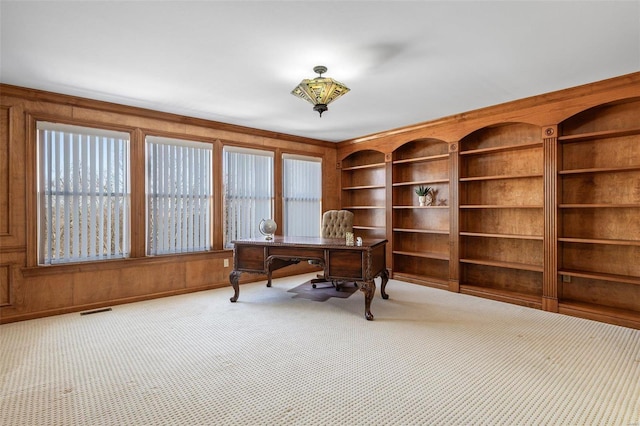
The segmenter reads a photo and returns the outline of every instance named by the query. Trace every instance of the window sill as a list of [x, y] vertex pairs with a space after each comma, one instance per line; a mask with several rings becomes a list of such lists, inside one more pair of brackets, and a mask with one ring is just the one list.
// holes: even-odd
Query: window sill
[[52, 265], [41, 265], [33, 267], [25, 267], [21, 269], [22, 273], [24, 277], [34, 277], [46, 275], [91, 272], [124, 268], [171, 263], [181, 263], [193, 261], [229, 258], [234, 255], [232, 250], [214, 250], [206, 252], [177, 254], [172, 254], [134, 258], [108, 260], [88, 262], [71, 263]]

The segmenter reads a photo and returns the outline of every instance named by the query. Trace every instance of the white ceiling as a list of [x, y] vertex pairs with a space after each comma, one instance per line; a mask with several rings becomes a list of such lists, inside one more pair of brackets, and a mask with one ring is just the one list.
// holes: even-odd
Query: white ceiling
[[[0, 82], [90, 98], [330, 141], [341, 141], [488, 106], [640, 71], [640, 1], [290, 1], [20, 1], [0, 0], [1, 32]], [[352, 91], [333, 103], [320, 119], [311, 104], [289, 94], [302, 79], [316, 77], [312, 70], [315, 65], [328, 66], [327, 76], [345, 83]]]

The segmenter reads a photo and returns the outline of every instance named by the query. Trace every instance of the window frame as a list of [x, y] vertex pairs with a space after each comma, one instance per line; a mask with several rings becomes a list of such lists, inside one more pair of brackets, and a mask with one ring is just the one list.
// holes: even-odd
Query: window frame
[[258, 226], [260, 220], [256, 218], [250, 223], [249, 236], [244, 236], [236, 237], [228, 235], [227, 214], [228, 208], [228, 202], [227, 195], [228, 191], [226, 154], [227, 152], [236, 153], [244, 153], [267, 157], [271, 158], [271, 174], [269, 178], [270, 182], [271, 190], [269, 213], [269, 217], [277, 221], [276, 214], [275, 216], [277, 193], [276, 186], [276, 171], [278, 167], [277, 163], [278, 157], [273, 150], [267, 150], [234, 145], [225, 145], [222, 150], [221, 166], [222, 206], [222, 243], [223, 249], [229, 249], [233, 248], [232, 241], [238, 238], [250, 238], [260, 236]]
[[[281, 224], [281, 152], [304, 154], [323, 159], [322, 177], [326, 177], [327, 160], [331, 163], [333, 156], [321, 150], [288, 149], [277, 140], [272, 147], [266, 146], [264, 141], [242, 142], [231, 139], [222, 140], [213, 127], [206, 126], [183, 129], [183, 124], [176, 130], [172, 131], [166, 127], [149, 124], [146, 120], [118, 120], [111, 114], [106, 115], [83, 109], [76, 116], [72, 116], [71, 109], [56, 112], [24, 109], [16, 107], [9, 110], [11, 121], [16, 121], [18, 116], [24, 117], [24, 127], [9, 126], [9, 137], [14, 139], [24, 133], [25, 147], [25, 162], [14, 167], [25, 167], [23, 186], [27, 193], [23, 207], [25, 215], [20, 215], [15, 221], [26, 219], [25, 230], [12, 233], [5, 238], [25, 241], [25, 259], [22, 274], [32, 277], [62, 273], [73, 273], [97, 271], [112, 271], [125, 268], [185, 261], [180, 259], [187, 258], [196, 261], [203, 261], [215, 258], [229, 257], [231, 249], [224, 246], [222, 151], [226, 145], [274, 152], [274, 219]], [[37, 135], [36, 124], [38, 120], [84, 127], [124, 132], [130, 135], [130, 231], [130, 250], [128, 258], [49, 265], [38, 265], [37, 220], [28, 219], [37, 216]], [[145, 181], [145, 135], [151, 135], [210, 143], [213, 147], [213, 161], [212, 186], [214, 194], [212, 202], [212, 247], [210, 252], [198, 252], [161, 256], [146, 256]], [[323, 199], [326, 192], [323, 187]]]
[[[281, 172], [282, 190], [282, 198], [281, 202], [282, 210], [283, 235], [309, 237], [321, 237], [321, 225], [323, 202], [323, 172], [324, 162], [322, 157], [313, 156], [294, 153], [283, 153], [280, 157], [282, 164]], [[320, 165], [319, 176], [320, 182], [317, 203], [317, 235], [290, 235], [286, 232], [289, 227], [289, 219], [287, 216], [287, 211], [286, 174], [285, 162], [290, 159], [316, 163]]]
[[[213, 208], [215, 191], [213, 179], [216, 172], [216, 166], [214, 162], [214, 154], [215, 148], [210, 142], [204, 141], [147, 134], [144, 138], [145, 153], [144, 154], [144, 184], [145, 212], [144, 220], [145, 236], [145, 245], [144, 256], [162, 256], [188, 254], [208, 252], [212, 251], [215, 244], [213, 240], [214, 216], [214, 212]], [[149, 149], [152, 144], [177, 147], [203, 149], [208, 150], [208, 159], [203, 160], [209, 165], [201, 182], [206, 182], [206, 189], [210, 190], [208, 194], [201, 194], [194, 196], [206, 200], [207, 205], [203, 210], [206, 214], [208, 222], [198, 224], [205, 229], [203, 233], [201, 228], [200, 230], [206, 240], [206, 248], [194, 249], [183, 249], [179, 251], [162, 250], [153, 252], [149, 244], [151, 225], [149, 202], [152, 196], [149, 189], [150, 187], [149, 176], [150, 172], [149, 168], [150, 154]], [[170, 194], [165, 194], [165, 199]]]
[[[27, 152], [28, 158], [33, 158], [32, 169], [28, 169], [29, 180], [33, 179], [30, 186], [34, 188], [34, 202], [28, 202], [27, 211], [32, 213], [28, 217], [35, 217], [34, 225], [29, 228], [28, 242], [33, 243], [33, 249], [27, 259], [28, 266], [47, 267], [60, 265], [98, 263], [130, 258], [132, 243], [131, 239], [132, 229], [132, 166], [131, 157], [132, 135], [128, 129], [116, 128], [89, 123], [71, 122], [43, 117], [28, 116], [29, 130], [33, 133], [28, 135], [28, 140], [33, 141]], [[70, 204], [65, 197], [71, 197], [75, 207], [79, 208], [80, 200], [90, 203], [96, 201], [95, 197], [107, 197], [107, 206], [112, 201], [108, 199], [122, 197], [123, 210], [116, 209], [122, 216], [122, 231], [116, 235], [121, 242], [121, 254], [101, 254], [97, 252], [91, 258], [74, 256], [69, 260], [56, 260], [53, 255], [47, 256], [45, 252], [49, 252], [53, 249], [43, 247], [42, 221], [46, 219], [42, 215], [47, 192], [52, 198], [60, 189], [50, 190], [41, 188], [45, 178], [42, 174], [46, 159], [42, 159], [40, 135], [41, 131], [62, 132], [66, 135], [82, 135], [77, 140], [72, 136], [69, 143], [74, 147], [63, 146], [64, 155], [70, 155], [70, 150], [81, 148], [82, 160], [89, 161], [93, 168], [99, 168], [99, 177], [92, 171], [90, 176], [87, 175], [86, 166], [82, 168], [83, 174], [75, 179], [81, 182], [79, 187], [77, 183], [71, 189], [65, 181], [62, 194], [65, 206]], [[108, 170], [103, 173], [103, 169], [110, 158], [111, 152], [103, 156], [98, 155], [104, 150], [103, 141], [97, 141], [101, 137], [108, 137], [125, 143], [120, 153], [123, 157], [121, 165], [124, 173], [122, 187], [118, 188], [114, 181], [113, 194], [94, 190], [92, 195], [89, 194], [91, 183], [84, 184], [88, 178], [108, 179]], [[89, 239], [77, 235], [72, 241], [76, 251], [78, 246], [89, 248]], [[78, 163], [75, 159], [76, 152], [71, 152], [74, 161], [64, 165], [64, 173], [70, 173], [77, 170]], [[99, 165], [94, 164], [95, 158], [89, 158], [94, 152], [85, 155], [88, 144], [101, 143], [95, 150]], [[87, 214], [88, 207], [83, 207], [81, 211], [72, 212], [80, 216]], [[98, 242], [111, 241], [101, 239], [93, 242], [94, 249]], [[65, 224], [65, 232], [70, 232], [70, 225]], [[71, 244], [68, 237], [65, 241], [66, 247]], [[98, 226], [95, 220], [90, 220], [90, 224]], [[85, 135], [96, 140], [84, 140]], [[107, 230], [112, 230], [111, 224], [107, 224]], [[65, 211], [65, 221], [70, 213]], [[103, 235], [103, 229], [98, 234]], [[63, 155], [60, 150], [59, 157]], [[100, 207], [104, 206], [100, 201]]]

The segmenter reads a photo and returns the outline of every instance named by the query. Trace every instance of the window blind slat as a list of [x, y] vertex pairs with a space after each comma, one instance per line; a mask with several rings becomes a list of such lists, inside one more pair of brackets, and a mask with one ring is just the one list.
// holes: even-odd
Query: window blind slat
[[79, 160], [79, 156], [81, 152], [80, 143], [80, 135], [71, 135], [72, 141], [72, 147], [73, 157], [71, 160], [74, 166], [72, 174], [72, 206], [72, 220], [74, 224], [72, 235], [73, 239], [71, 246], [75, 251], [71, 255], [80, 256], [79, 237], [81, 224], [80, 207], [81, 188], [80, 187], [80, 169], [81, 165]]
[[63, 153], [65, 161], [62, 162], [62, 172], [61, 174], [63, 182], [65, 195], [63, 198], [63, 203], [64, 229], [62, 237], [63, 237], [63, 259], [67, 260], [71, 258], [70, 249], [71, 238], [70, 225], [71, 220], [70, 216], [72, 205], [71, 184], [72, 184], [71, 165], [73, 160], [71, 156], [70, 148], [72, 135], [68, 134], [65, 134], [63, 144]]
[[81, 146], [83, 146], [80, 163], [82, 168], [81, 173], [81, 193], [82, 205], [79, 213], [81, 217], [79, 221], [80, 250], [80, 256], [85, 258], [88, 254], [88, 230], [90, 229], [87, 222], [88, 220], [88, 209], [87, 209], [89, 190], [88, 174], [89, 164], [89, 142], [86, 137], [80, 136], [81, 142]]
[[55, 241], [55, 251], [53, 254], [54, 258], [60, 259], [63, 234], [63, 219], [61, 216], [63, 213], [63, 199], [56, 194], [64, 193], [64, 185], [61, 179], [60, 172], [62, 168], [61, 157], [61, 153], [63, 149], [63, 141], [58, 140], [63, 136], [60, 135], [56, 141], [56, 151], [55, 168], [53, 171], [52, 179], [54, 179], [54, 186], [56, 190], [54, 197], [55, 203], [54, 216], [55, 214], [54, 231], [56, 236]]
[[[112, 202], [113, 180], [111, 180], [109, 174], [105, 173], [105, 185], [106, 189], [105, 200], [106, 225], [105, 238], [103, 241], [105, 253], [108, 258], [110, 258], [112, 253], [112, 245], [113, 241], [112, 234]], [[112, 170], [114, 162], [115, 164], [114, 145], [112, 139], [107, 139], [108, 153], [108, 160], [106, 170]]]

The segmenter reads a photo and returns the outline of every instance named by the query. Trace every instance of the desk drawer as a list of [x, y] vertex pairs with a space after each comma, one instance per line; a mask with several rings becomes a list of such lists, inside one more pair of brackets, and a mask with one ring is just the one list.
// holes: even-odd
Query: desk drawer
[[364, 251], [334, 250], [329, 250], [328, 256], [329, 258], [328, 266], [329, 270], [329, 276], [337, 278], [348, 278], [360, 280], [363, 280], [363, 268], [362, 270]]
[[268, 247], [268, 256], [274, 255], [281, 256], [288, 256], [304, 258], [317, 258], [324, 259], [324, 250], [321, 248], [316, 249], [312, 248], [301, 248], [292, 246], [288, 247]]
[[256, 271], [263, 272], [265, 268], [265, 248], [261, 246], [240, 245], [236, 244], [234, 254], [235, 270], [244, 271]]

